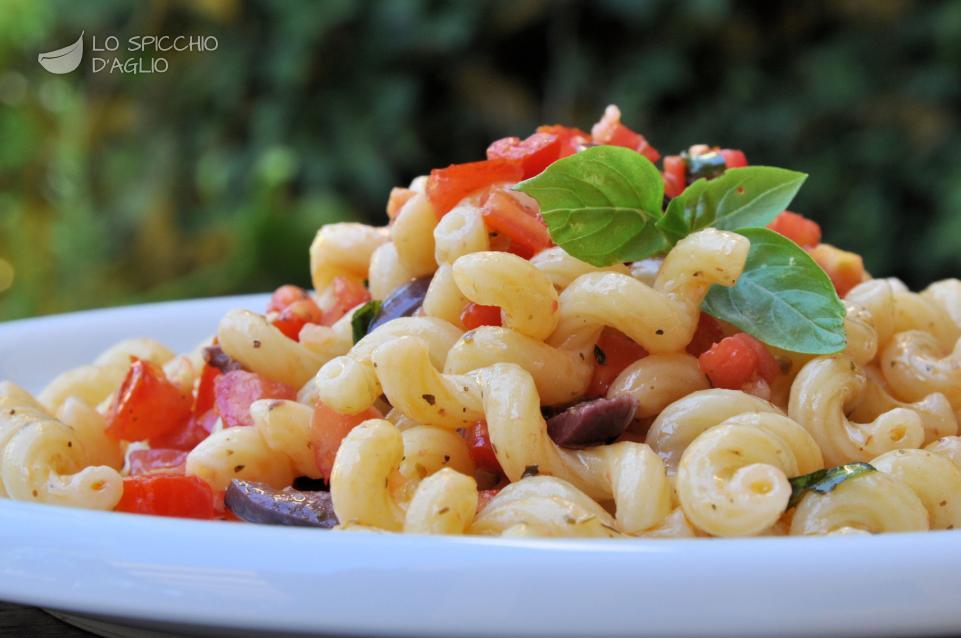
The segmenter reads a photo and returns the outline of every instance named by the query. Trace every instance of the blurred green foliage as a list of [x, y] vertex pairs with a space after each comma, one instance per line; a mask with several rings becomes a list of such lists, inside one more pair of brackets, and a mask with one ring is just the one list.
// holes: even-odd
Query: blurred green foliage
[[[751, 161], [795, 168], [812, 174], [794, 207], [823, 223], [828, 241], [862, 252], [872, 273], [895, 273], [913, 284], [961, 272], [961, 2], [848, 0], [796, 3], [742, 3], [719, 0], [599, 0], [585, 3], [509, 0], [480, 3], [443, 3], [420, 0], [291, 2], [222, 0], [144, 1], [0, 0], [0, 290], [0, 319], [120, 303], [269, 289], [285, 281], [308, 283], [306, 250], [317, 226], [338, 219], [380, 220], [389, 188], [439, 165], [479, 158], [490, 139], [525, 134], [541, 121], [591, 126], [607, 103], [619, 103], [627, 121], [664, 153], [701, 141], [743, 148]], [[92, 73], [88, 56], [78, 72], [52, 76], [37, 64], [36, 55], [74, 41], [82, 30], [89, 37], [173, 34], [213, 34], [220, 42], [215, 52], [168, 53], [169, 71], [146, 75]]]

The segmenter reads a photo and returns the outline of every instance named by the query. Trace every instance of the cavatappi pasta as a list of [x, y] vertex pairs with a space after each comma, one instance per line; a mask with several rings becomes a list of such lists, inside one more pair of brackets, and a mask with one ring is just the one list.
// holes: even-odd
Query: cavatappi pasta
[[[803, 247], [826, 273], [843, 301], [844, 346], [824, 355], [773, 347], [701, 310], [710, 289], [735, 286], [747, 268], [752, 242], [744, 234], [698, 225], [653, 257], [597, 265], [592, 252], [555, 245], [536, 199], [511, 188], [558, 160], [597, 145], [625, 146], [655, 162], [660, 154], [624, 124], [612, 106], [590, 134], [562, 126], [543, 127], [528, 139], [506, 138], [491, 145], [486, 161], [439, 169], [390, 194], [387, 225], [331, 224], [319, 229], [308, 254], [313, 292], [286, 285], [275, 291], [265, 312], [231, 310], [196, 351], [178, 356], [149, 338], [121, 341], [87, 365], [60, 374], [34, 396], [10, 382], [0, 383], [0, 497], [83, 508], [202, 518], [242, 518], [256, 522], [315, 524], [286, 511], [236, 506], [236, 482], [255, 482], [260, 493], [282, 500], [305, 490], [325, 493], [328, 527], [430, 534], [651, 539], [777, 535], [826, 535], [955, 529], [961, 522], [961, 281], [945, 279], [916, 294], [896, 279], [871, 279], [857, 256], [820, 242], [820, 227], [797, 214], [784, 212], [768, 226]], [[708, 164], [722, 172], [747, 165], [742, 152], [698, 145], [662, 162], [665, 194], [677, 198]], [[857, 468], [833, 485], [808, 486], [840, 468]]]

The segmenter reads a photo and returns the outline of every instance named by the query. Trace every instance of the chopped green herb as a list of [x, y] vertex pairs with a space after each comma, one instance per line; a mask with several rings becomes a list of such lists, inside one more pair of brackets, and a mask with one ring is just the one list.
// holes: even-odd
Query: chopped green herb
[[363, 338], [367, 333], [369, 327], [379, 313], [381, 308], [381, 301], [373, 300], [366, 303], [355, 311], [351, 319], [352, 335], [355, 344]]
[[823, 469], [804, 475], [789, 479], [792, 489], [792, 494], [788, 503], [788, 508], [796, 506], [808, 491], [826, 494], [848, 479], [854, 478], [868, 472], [877, 471], [874, 467], [866, 463], [852, 463], [829, 468]]
[[606, 361], [606, 355], [604, 351], [597, 345], [595, 345], [593, 350], [595, 359], [598, 365], [605, 365]]

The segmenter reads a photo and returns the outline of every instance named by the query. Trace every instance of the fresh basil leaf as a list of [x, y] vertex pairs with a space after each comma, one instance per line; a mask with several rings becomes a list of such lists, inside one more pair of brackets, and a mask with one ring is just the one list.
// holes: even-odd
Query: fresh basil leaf
[[804, 475], [789, 479], [792, 489], [792, 493], [788, 503], [788, 508], [796, 506], [807, 492], [812, 491], [822, 494], [826, 494], [845, 481], [868, 472], [877, 471], [874, 467], [866, 463], [852, 463], [829, 468], [823, 469]]
[[672, 244], [693, 232], [709, 226], [724, 230], [736, 230], [741, 228], [765, 226], [788, 206], [806, 179], [806, 174], [775, 167], [759, 166], [750, 166], [726, 170], [723, 175], [712, 179], [698, 179], [671, 201], [665, 214], [658, 223], [658, 228], [667, 235]]
[[366, 303], [354, 312], [351, 319], [352, 336], [354, 345], [367, 334], [370, 325], [380, 313], [382, 302], [378, 300], [373, 300]]
[[616, 146], [596, 146], [555, 162], [537, 176], [517, 184], [514, 188], [536, 199], [553, 241], [575, 257], [601, 268], [619, 262], [639, 260], [668, 249], [669, 245], [654, 225], [661, 215], [664, 185], [660, 172], [650, 161], [635, 151]]
[[744, 270], [733, 287], [712, 286], [701, 307], [706, 313], [732, 324], [763, 342], [788, 351], [812, 354], [828, 354], [842, 351], [846, 344], [844, 323], [845, 309], [827, 275], [802, 248], [782, 235], [765, 228], [750, 228], [737, 231], [752, 242]]

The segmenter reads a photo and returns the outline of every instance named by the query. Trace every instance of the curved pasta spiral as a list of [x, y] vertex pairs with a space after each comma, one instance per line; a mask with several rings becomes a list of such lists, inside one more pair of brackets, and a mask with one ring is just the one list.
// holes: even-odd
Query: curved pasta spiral
[[856, 529], [872, 533], [918, 531], [929, 530], [928, 513], [922, 502], [909, 486], [884, 472], [869, 472], [845, 481], [826, 494], [808, 492], [795, 509], [790, 528], [791, 535], [819, 535], [837, 533], [850, 533]]
[[896, 334], [884, 349], [881, 356], [881, 370], [894, 395], [905, 401], [919, 401], [932, 392], [938, 392], [944, 395], [956, 411], [961, 410], [961, 339], [949, 349], [944, 349], [933, 335], [922, 331], [913, 330]]
[[483, 535], [607, 538], [622, 536], [615, 527], [615, 521], [607, 511], [568, 482], [555, 477], [537, 476], [522, 479], [507, 486], [499, 492], [477, 516], [468, 533]]
[[382, 392], [371, 358], [374, 351], [381, 345], [403, 336], [412, 336], [421, 339], [428, 345], [431, 361], [439, 368], [443, 367], [449, 350], [461, 335], [461, 330], [441, 319], [426, 317], [403, 317], [388, 322], [361, 339], [346, 355], [336, 357], [323, 365], [311, 381], [312, 394], [336, 411], [345, 414], [355, 414], [373, 405]]
[[692, 234], [679, 242], [667, 255], [652, 288], [627, 274], [596, 272], [580, 276], [561, 293], [559, 300], [559, 325], [548, 342], [555, 346], [577, 349], [570, 344], [595, 340], [600, 327], [609, 326], [618, 329], [651, 353], [680, 352], [692, 338], [699, 318], [701, 302], [711, 284], [732, 286], [742, 271], [749, 247], [749, 240], [737, 234], [708, 228]]
[[370, 419], [353, 428], [341, 444], [334, 463], [330, 481], [334, 510], [343, 526], [361, 525], [394, 531], [404, 530], [425, 533], [463, 533], [472, 520], [477, 503], [477, 489], [474, 479], [447, 466], [453, 459], [442, 460], [442, 467], [425, 467], [426, 478], [418, 482], [408, 506], [398, 500], [391, 488], [391, 479], [400, 469], [405, 459], [405, 436], [392, 424], [382, 419]]
[[360, 281], [367, 277], [371, 258], [376, 248], [388, 241], [387, 230], [362, 224], [345, 222], [325, 225], [319, 229], [310, 247], [310, 266], [313, 285], [315, 290], [322, 291], [338, 276], [346, 276]]
[[246, 310], [232, 310], [225, 315], [218, 327], [218, 340], [224, 352], [238, 361], [247, 369], [298, 389], [307, 383], [322, 365], [322, 358], [300, 343], [287, 337], [263, 316]]
[[871, 461], [871, 465], [880, 471], [890, 475], [908, 486], [919, 498], [928, 512], [931, 529], [952, 529], [961, 528], [961, 470], [948, 459], [931, 451], [912, 449], [901, 449], [886, 453]]
[[[110, 510], [118, 503], [123, 491], [122, 478], [117, 470], [109, 466], [91, 464], [99, 457], [87, 453], [83, 440], [74, 429], [38, 408], [36, 402], [22, 391], [11, 390], [8, 386], [5, 395], [0, 396], [0, 495], [19, 500], [93, 509]], [[87, 441], [95, 440], [96, 432], [88, 431]], [[78, 399], [66, 403], [67, 408], [73, 410], [72, 403], [82, 404]]]
[[952, 435], [958, 433], [958, 424], [956, 415], [950, 403], [944, 395], [936, 392], [932, 393], [913, 403], [899, 401], [891, 395], [880, 371], [872, 366], [864, 369], [867, 381], [867, 385], [858, 403], [850, 413], [849, 418], [859, 421], [870, 421], [875, 419], [881, 414], [895, 408], [905, 408], [913, 410], [920, 417], [925, 434], [924, 442], [929, 443], [941, 437]]
[[779, 415], [783, 413], [773, 404], [757, 397], [740, 391], [720, 389], [711, 389], [692, 393], [666, 407], [653, 422], [647, 433], [646, 442], [662, 459], [669, 474], [675, 474], [684, 451], [699, 435], [708, 429], [732, 417], [747, 413], [767, 413]]
[[828, 465], [837, 465], [853, 461], [866, 461], [889, 450], [907, 447], [920, 447], [924, 441], [925, 434], [921, 416], [912, 408], [896, 407], [884, 412], [868, 423], [858, 423], [848, 420], [847, 412], [858, 403], [867, 386], [867, 380], [863, 371], [846, 355], [815, 358], [802, 368], [792, 386], [788, 412], [789, 416], [803, 426], [816, 440]]
[[710, 385], [708, 379], [701, 370], [696, 358], [685, 353], [650, 355], [642, 358], [625, 368], [610, 385], [607, 395], [609, 398], [622, 394], [628, 394], [638, 402], [635, 418], [656, 417], [671, 403], [695, 392], [708, 389]]
[[754, 412], [734, 416], [700, 434], [683, 452], [677, 474], [676, 489], [680, 503], [688, 519], [701, 529], [714, 536], [745, 536], [759, 534], [774, 525], [785, 511], [792, 490], [787, 478], [808, 473], [822, 467], [821, 453], [812, 437], [797, 423], [779, 414]]

